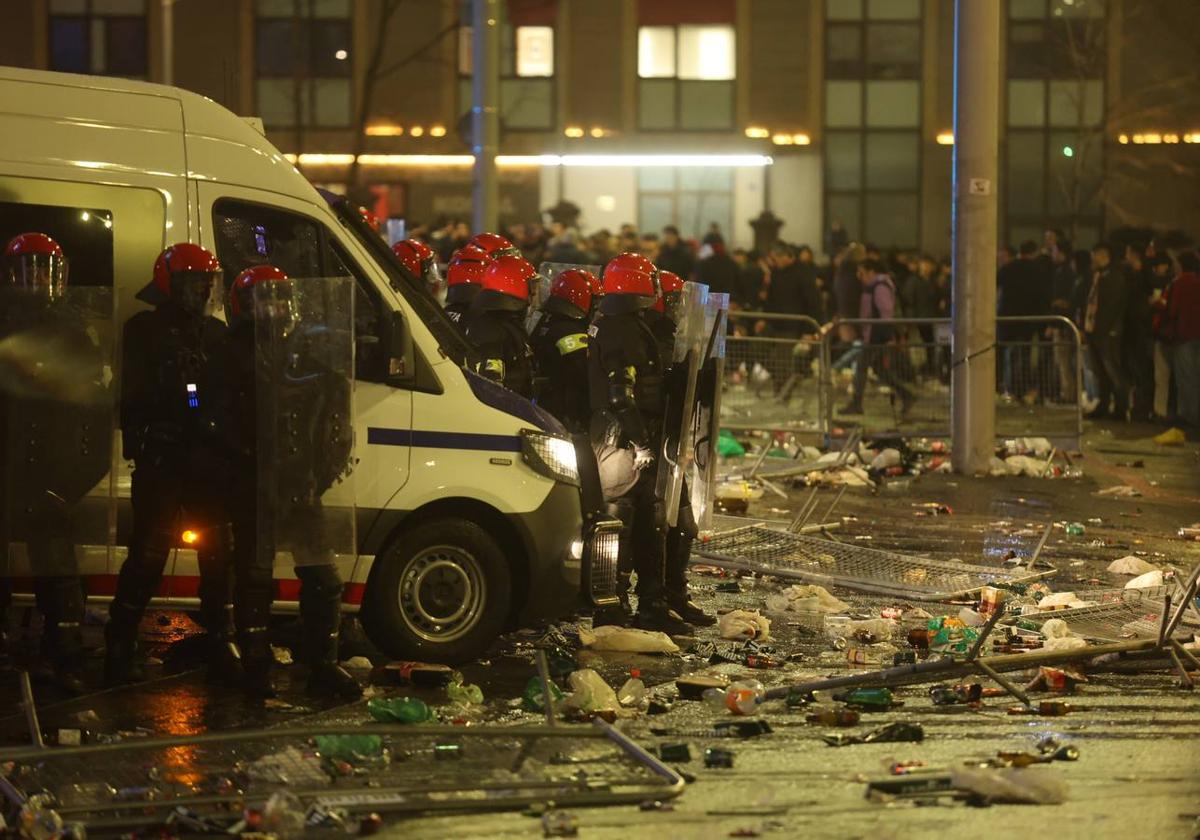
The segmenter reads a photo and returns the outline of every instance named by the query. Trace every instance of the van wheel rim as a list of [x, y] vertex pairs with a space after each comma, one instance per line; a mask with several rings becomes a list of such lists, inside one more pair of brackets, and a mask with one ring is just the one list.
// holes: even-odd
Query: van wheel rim
[[455, 546], [433, 546], [423, 550], [410, 559], [401, 575], [398, 597], [401, 613], [408, 628], [421, 639], [437, 643], [451, 642], [467, 634], [479, 622], [486, 599], [486, 586], [482, 568], [471, 554]]

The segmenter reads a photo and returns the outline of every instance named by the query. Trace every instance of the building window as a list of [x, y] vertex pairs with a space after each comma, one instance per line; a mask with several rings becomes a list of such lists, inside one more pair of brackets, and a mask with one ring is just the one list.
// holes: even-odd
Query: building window
[[1005, 108], [1005, 229], [1007, 241], [1039, 240], [1047, 227], [1061, 228], [1074, 242], [1092, 242], [1099, 237], [1103, 221], [1102, 209], [1106, 5], [1105, 0], [1008, 0]]
[[351, 123], [352, 75], [350, 0], [256, 0], [255, 42], [257, 111], [268, 127], [345, 127]]
[[825, 36], [825, 227], [840, 221], [851, 238], [884, 247], [913, 248], [919, 243], [921, 150], [921, 3], [917, 0], [827, 0]]
[[638, 30], [639, 129], [728, 130], [734, 127], [734, 80], [736, 76], [736, 42], [734, 26], [726, 24], [641, 25]]
[[50, 68], [57, 71], [139, 78], [148, 76], [146, 0], [51, 0], [49, 7]]
[[[556, 128], [555, 89], [555, 28], [545, 24], [527, 25], [513, 22], [509, 17], [509, 3], [501, 3], [500, 42], [500, 114], [505, 129], [548, 131]], [[473, 27], [464, 26], [459, 29], [458, 58], [460, 111], [467, 114], [472, 106], [473, 44]], [[464, 13], [463, 19], [469, 19], [469, 13]], [[518, 5], [518, 12], [525, 10]]]
[[657, 232], [667, 225], [677, 226], [683, 238], [697, 239], [714, 230], [727, 239], [732, 235], [734, 171], [726, 167], [646, 167], [638, 169], [638, 228], [646, 232]]

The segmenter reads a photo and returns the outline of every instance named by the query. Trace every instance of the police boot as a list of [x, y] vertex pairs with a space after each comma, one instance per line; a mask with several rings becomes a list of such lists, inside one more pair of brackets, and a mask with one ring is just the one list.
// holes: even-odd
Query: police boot
[[639, 607], [632, 623], [635, 628], [681, 636], [691, 635], [693, 631], [691, 626], [663, 600], [655, 600], [645, 603], [639, 602]]
[[73, 694], [82, 694], [86, 689], [83, 679], [84, 652], [79, 624], [74, 622], [57, 622], [53, 624], [47, 623], [43, 631], [44, 652], [49, 668], [49, 677], [52, 683], [64, 690]]
[[209, 684], [230, 687], [237, 687], [244, 684], [245, 672], [240, 651], [232, 635], [228, 634], [212, 635], [210, 640], [211, 648], [208, 655], [205, 677]]
[[609, 626], [630, 627], [633, 614], [629, 596], [630, 582], [630, 574], [619, 571], [617, 578], [617, 591], [618, 603], [602, 606], [596, 609], [593, 614], [592, 623], [593, 627]]
[[127, 628], [113, 616], [105, 629], [106, 646], [105, 650], [104, 683], [106, 687], [112, 687], [139, 682], [145, 679], [144, 671], [137, 662], [137, 624]]
[[271, 681], [273, 658], [266, 627], [258, 627], [245, 631], [240, 631], [237, 635], [243, 673], [241, 685], [244, 694], [249, 698], [255, 700], [265, 700], [277, 696]]
[[310, 657], [310, 672], [305, 691], [312, 696], [337, 698], [351, 700], [360, 698], [363, 693], [363, 688], [354, 676], [337, 663], [338, 632], [319, 635], [308, 633], [307, 645]]
[[688, 594], [686, 569], [694, 538], [681, 529], [673, 529], [667, 538], [667, 564], [666, 599], [667, 605], [685, 621], [692, 626], [702, 627], [713, 626], [717, 620], [690, 600]]

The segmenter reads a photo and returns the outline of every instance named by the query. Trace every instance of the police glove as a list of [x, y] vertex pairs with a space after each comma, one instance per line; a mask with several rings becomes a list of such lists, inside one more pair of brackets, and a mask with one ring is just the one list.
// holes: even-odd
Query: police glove
[[633, 465], [634, 469], [639, 471], [649, 466], [654, 461], [654, 456], [652, 452], [649, 448], [639, 446], [634, 448], [634, 460]]

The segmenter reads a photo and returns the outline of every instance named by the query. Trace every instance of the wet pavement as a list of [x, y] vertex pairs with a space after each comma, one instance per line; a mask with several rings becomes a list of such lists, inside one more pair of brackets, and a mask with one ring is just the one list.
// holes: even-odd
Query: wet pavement
[[[696, 702], [675, 702], [667, 713], [624, 720], [621, 726], [646, 746], [689, 742], [693, 761], [677, 766], [695, 779], [670, 810], [644, 812], [633, 806], [575, 809], [582, 837], [628, 837], [648, 830], [672, 837], [722, 837], [737, 832], [798, 836], [875, 838], [1032, 833], [1083, 836], [1192, 837], [1200, 805], [1200, 696], [1179, 689], [1173, 673], [1135, 675], [1093, 674], [1081, 693], [1068, 699], [1075, 711], [1062, 718], [1010, 717], [1011, 698], [986, 698], [980, 710], [932, 706], [926, 685], [897, 690], [901, 709], [864, 715], [856, 733], [893, 721], [917, 721], [925, 726], [925, 742], [827, 747], [820, 737], [828, 731], [775, 701], [760, 708], [774, 732], [747, 741], [715, 740], [694, 734], [727, 717]], [[1135, 552], [1157, 566], [1188, 570], [1200, 561], [1200, 543], [1180, 540], [1176, 529], [1200, 520], [1200, 453], [1195, 443], [1165, 448], [1152, 443], [1153, 426], [1089, 426], [1084, 437], [1081, 478], [1047, 480], [1018, 477], [977, 479], [935, 474], [893, 479], [873, 491], [853, 487], [838, 505], [841, 540], [977, 564], [999, 564], [1010, 551], [1028, 555], [1048, 523], [1082, 522], [1086, 532], [1075, 537], [1056, 526], [1040, 557], [1060, 570], [1049, 582], [1054, 591], [1120, 586], [1128, 579], [1104, 571], [1115, 558]], [[315, 720], [366, 721], [364, 704], [317, 703], [303, 694], [303, 668], [279, 667], [282, 701], [267, 709], [245, 702], [236, 691], [209, 686], [198, 669], [156, 679], [140, 686], [67, 699], [45, 685], [37, 689], [43, 729], [82, 728], [109, 733], [142, 728], [161, 734], [188, 735], [228, 727], [289, 726]], [[1051, 766], [1069, 785], [1064, 805], [971, 807], [948, 799], [927, 807], [867, 802], [863, 778], [885, 775], [892, 761], [919, 761], [940, 768], [1005, 750], [1029, 750], [1045, 733], [1055, 733], [1079, 747], [1080, 759]], [[752, 670], [736, 665], [710, 666], [698, 657], [579, 652], [579, 665], [596, 669], [615, 689], [635, 667], [653, 692], [673, 700], [675, 677], [700, 670], [758, 679], [769, 686], [846, 671], [805, 628], [776, 615], [771, 632], [780, 655], [803, 651], [801, 660], [776, 670]], [[534, 672], [530, 656], [542, 630], [513, 634], [500, 641], [485, 660], [461, 668], [466, 681], [479, 684], [487, 700], [477, 719], [508, 724], [542, 722], [512, 704]], [[410, 817], [388, 823], [383, 832], [415, 838], [538, 836], [541, 823], [519, 813]], [[778, 582], [742, 579], [740, 592], [715, 592], [714, 586], [728, 580], [698, 573], [693, 578], [696, 600], [708, 609], [762, 609], [766, 596], [779, 590]], [[12, 679], [0, 674], [0, 742], [11, 745], [25, 738]], [[178, 613], [151, 615], [144, 628], [157, 654], [193, 629]], [[768, 495], [751, 506], [750, 517], [789, 520], [808, 493], [797, 489], [786, 500]], [[733, 769], [708, 769], [699, 757], [708, 745], [733, 751]], [[449, 711], [443, 689], [387, 689], [421, 697], [434, 706]], [[1098, 490], [1125, 483], [1143, 494], [1134, 498], [1099, 497]], [[914, 502], [947, 503], [953, 515], [919, 516]], [[834, 592], [859, 610], [896, 602]], [[823, 488], [822, 511], [836, 491]], [[454, 768], [431, 763], [432, 776]], [[371, 653], [357, 641], [351, 653]], [[654, 735], [652, 728], [680, 734]]]

